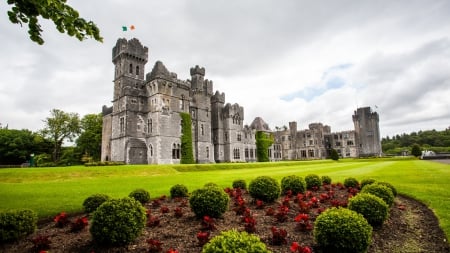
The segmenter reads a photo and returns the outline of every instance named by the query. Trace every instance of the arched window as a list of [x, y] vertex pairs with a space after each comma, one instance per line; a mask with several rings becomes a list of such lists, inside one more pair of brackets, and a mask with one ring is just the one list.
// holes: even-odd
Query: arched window
[[148, 133], [152, 133], [153, 131], [152, 126], [153, 128], [152, 119], [148, 119], [147, 122], [147, 129]]
[[150, 157], [153, 157], [153, 148], [151, 144], [150, 143], [149, 148]]
[[131, 63], [129, 65], [129, 73], [131, 73], [132, 75], [133, 71], [133, 67]]

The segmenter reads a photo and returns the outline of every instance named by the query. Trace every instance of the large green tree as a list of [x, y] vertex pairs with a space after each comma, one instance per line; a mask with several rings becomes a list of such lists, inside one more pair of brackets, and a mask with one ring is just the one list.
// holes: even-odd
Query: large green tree
[[41, 45], [44, 43], [41, 34], [42, 30], [38, 18], [41, 18], [50, 20], [55, 24], [58, 31], [69, 35], [75, 37], [81, 41], [89, 37], [93, 38], [98, 41], [102, 42], [103, 38], [101, 37], [99, 28], [91, 21], [87, 21], [79, 16], [79, 13], [73, 8], [66, 3], [66, 0], [7, 0], [7, 3], [12, 6], [8, 12], [9, 20], [15, 24], [28, 24], [28, 32], [31, 40]]
[[102, 127], [102, 113], [98, 114], [88, 114], [84, 116], [81, 120], [81, 133], [76, 141], [77, 148], [81, 153], [86, 155], [96, 160], [100, 160], [101, 152]]
[[39, 134], [26, 129], [18, 130], [14, 129], [2, 128], [0, 126], [0, 164], [7, 165], [11, 165], [20, 164], [25, 162], [29, 160], [32, 154], [36, 155], [49, 152], [51, 149], [51, 144]]
[[67, 113], [61, 110], [57, 109], [50, 110], [51, 116], [44, 119], [45, 126], [42, 132], [43, 136], [49, 139], [53, 145], [53, 152], [52, 156], [53, 162], [57, 163], [60, 159], [61, 153], [61, 149], [62, 145], [65, 140], [73, 141], [76, 136], [80, 133], [80, 121], [78, 113]]

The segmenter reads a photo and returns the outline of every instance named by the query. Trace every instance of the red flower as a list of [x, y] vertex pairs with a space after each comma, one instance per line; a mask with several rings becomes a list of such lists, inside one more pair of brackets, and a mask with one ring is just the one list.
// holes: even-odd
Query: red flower
[[297, 222], [304, 221], [308, 221], [309, 219], [309, 218], [308, 214], [300, 213], [302, 214], [297, 215], [294, 220]]
[[180, 253], [176, 250], [171, 248], [166, 252], [169, 253]]
[[294, 242], [292, 243], [290, 248], [291, 252], [306, 253], [312, 253], [312, 251], [309, 247], [305, 246], [305, 247], [300, 246], [297, 242]]

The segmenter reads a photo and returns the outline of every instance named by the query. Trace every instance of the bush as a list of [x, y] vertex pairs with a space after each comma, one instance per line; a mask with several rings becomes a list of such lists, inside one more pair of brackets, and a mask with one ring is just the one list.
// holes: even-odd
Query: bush
[[374, 195], [367, 193], [361, 193], [349, 199], [348, 208], [359, 213], [363, 215], [369, 223], [373, 226], [377, 226], [382, 225], [384, 221], [388, 218], [389, 208], [387, 204], [380, 198]]
[[207, 244], [205, 244], [202, 250], [202, 253], [233, 253], [237, 252], [258, 253], [268, 253], [271, 251], [267, 250], [265, 243], [261, 242], [260, 238], [254, 235], [250, 234], [246, 232], [239, 232], [235, 230], [230, 230], [222, 232], [217, 236], [213, 237]]
[[215, 183], [211, 182], [207, 183], [203, 186], [207, 188], [208, 187], [212, 187], [220, 189], [219, 185], [215, 184], [217, 183]]
[[187, 197], [188, 195], [188, 189], [185, 185], [179, 184], [175, 184], [177, 185], [172, 186], [170, 190], [171, 199], [172, 198], [183, 197]]
[[369, 193], [379, 197], [384, 200], [384, 201], [389, 207], [392, 206], [392, 205], [394, 201], [394, 196], [391, 189], [383, 185], [377, 184], [370, 184], [372, 185], [367, 185], [362, 189], [360, 193]]
[[245, 189], [247, 188], [246, 181], [242, 179], [237, 179], [239, 180], [234, 180], [232, 184], [232, 188], [236, 188]]
[[397, 192], [396, 188], [391, 184], [387, 182], [376, 182], [376, 184], [383, 185], [391, 189], [394, 196], [395, 197], [396, 197], [398, 193]]
[[141, 233], [146, 223], [146, 210], [139, 202], [132, 198], [127, 197], [122, 199], [112, 199], [105, 202], [94, 211], [92, 218], [92, 222], [90, 232], [93, 238], [97, 243], [105, 245], [125, 245], [135, 240]]
[[331, 184], [332, 180], [331, 177], [327, 176], [323, 176], [321, 177], [322, 183], [323, 184]]
[[315, 240], [322, 250], [324, 252], [338, 252], [342, 253], [349, 252], [355, 253], [366, 252], [371, 242], [372, 228], [364, 217], [360, 214], [351, 210], [343, 208], [330, 208], [318, 216], [314, 224], [314, 230], [313, 232]]
[[129, 196], [131, 198], [133, 198], [138, 201], [143, 205], [148, 202], [150, 201], [150, 194], [147, 190], [143, 189], [136, 189], [130, 193]]
[[228, 206], [229, 198], [227, 194], [222, 190], [216, 187], [204, 187], [204, 188], [193, 191], [189, 199], [191, 210], [195, 213], [197, 217], [201, 218], [206, 215], [212, 217], [219, 217], [227, 210]]
[[371, 179], [363, 179], [360, 184], [361, 190], [364, 186], [369, 185], [375, 183], [376, 181], [377, 180], [373, 179], [369, 178]]
[[286, 194], [290, 189], [292, 192], [292, 194], [296, 195], [296, 194], [305, 192], [306, 187], [306, 183], [304, 179], [300, 177], [295, 175], [290, 175], [292, 176], [287, 176], [282, 179], [281, 182], [281, 190], [283, 194]]
[[37, 224], [37, 215], [34, 211], [27, 209], [21, 209], [23, 210], [0, 212], [0, 242], [14, 241], [34, 232], [36, 228]]
[[257, 199], [261, 200], [265, 202], [272, 202], [276, 200], [280, 195], [280, 191], [281, 191], [279, 183], [273, 178], [266, 176], [259, 176], [250, 182], [249, 187], [249, 192], [251, 196], [255, 199]]
[[110, 199], [111, 198], [107, 195], [103, 194], [94, 194], [85, 199], [83, 203], [83, 207], [85, 211], [85, 212], [89, 213], [93, 212], [102, 204], [106, 201]]
[[344, 186], [348, 188], [348, 187], [357, 188], [359, 185], [359, 183], [357, 179], [352, 177], [349, 177], [344, 180]]
[[322, 182], [319, 176], [315, 174], [310, 174], [305, 177], [306, 185], [307, 189], [313, 189], [315, 187], [320, 187], [322, 183]]

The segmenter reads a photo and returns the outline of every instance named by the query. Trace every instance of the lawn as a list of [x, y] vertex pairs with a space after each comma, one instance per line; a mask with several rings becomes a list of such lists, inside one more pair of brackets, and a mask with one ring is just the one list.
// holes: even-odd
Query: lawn
[[80, 212], [82, 208], [82, 203], [85, 198], [94, 193], [104, 193], [114, 197], [124, 197], [137, 188], [143, 188], [149, 191], [152, 197], [157, 197], [161, 195], [169, 195], [169, 190], [171, 186], [178, 183], [186, 185], [190, 191], [200, 187], [208, 182], [213, 182], [223, 187], [229, 187], [234, 179], [244, 179], [248, 182], [255, 177], [262, 175], [268, 175], [280, 180], [285, 176], [295, 174], [303, 177], [309, 174], [326, 175], [330, 176], [334, 182], [342, 182], [347, 177], [354, 177], [360, 180], [366, 178], [373, 178], [377, 180], [389, 182], [395, 186], [399, 192], [413, 197], [423, 202], [431, 208], [439, 218], [440, 224], [450, 239], [450, 187], [448, 183], [450, 176], [450, 165], [429, 161], [411, 160], [375, 159], [370, 160], [311, 161], [293, 162], [237, 164], [191, 165], [144, 165], [101, 167], [87, 167], [79, 166], [54, 168], [0, 169], [0, 210], [27, 208], [35, 210], [41, 218], [50, 217], [62, 211], [71, 212]]

